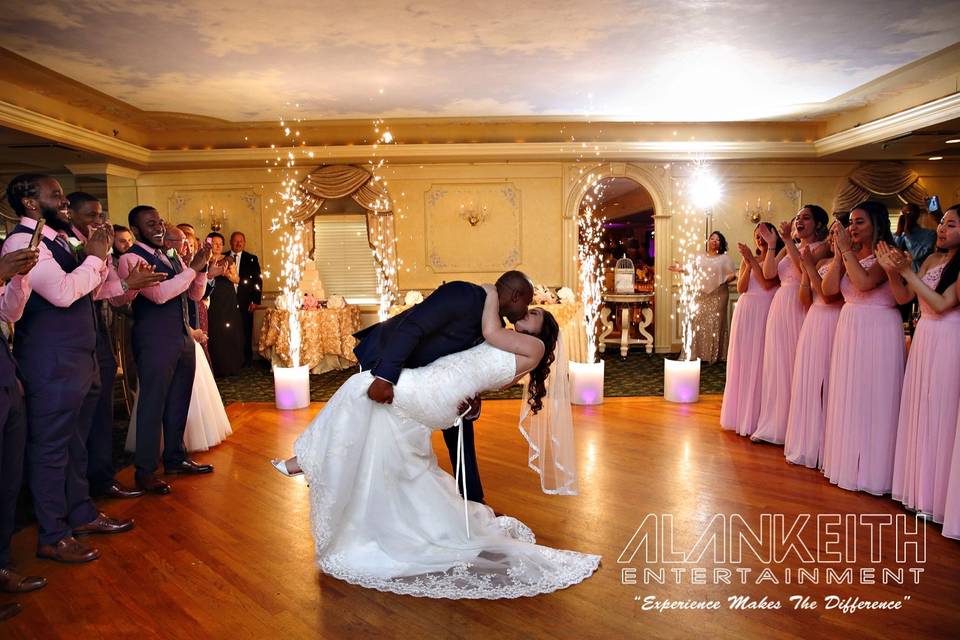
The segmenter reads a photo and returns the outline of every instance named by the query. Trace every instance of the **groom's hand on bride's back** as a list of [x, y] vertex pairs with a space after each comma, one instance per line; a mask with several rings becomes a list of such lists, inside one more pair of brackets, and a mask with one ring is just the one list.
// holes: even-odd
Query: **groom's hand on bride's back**
[[393, 402], [394, 392], [393, 386], [390, 382], [376, 377], [368, 389], [367, 394], [370, 399], [376, 402], [389, 404]]

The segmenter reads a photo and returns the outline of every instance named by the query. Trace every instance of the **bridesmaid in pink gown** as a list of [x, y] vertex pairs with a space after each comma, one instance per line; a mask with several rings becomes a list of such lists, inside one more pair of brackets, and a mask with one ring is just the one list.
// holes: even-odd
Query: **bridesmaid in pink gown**
[[[958, 416], [957, 435], [954, 443], [946, 499], [942, 532], [944, 536], [960, 540], [960, 416]], [[959, 277], [955, 287], [955, 296], [960, 300], [960, 279]], [[959, 205], [955, 205], [950, 208], [957, 212]]]
[[849, 231], [836, 222], [832, 230], [837, 251], [821, 287], [827, 296], [842, 292], [845, 303], [839, 317], [831, 359], [827, 399], [823, 471], [830, 482], [848, 490], [860, 490], [877, 495], [891, 493], [895, 442], [904, 367], [904, 337], [900, 315], [884, 271], [877, 261], [874, 250], [879, 241], [892, 243], [886, 205], [866, 200], [851, 211]]
[[[768, 311], [777, 287], [777, 281], [764, 278], [761, 264], [747, 246], [741, 243], [737, 246], [743, 258], [738, 276], [737, 287], [740, 294], [733, 313], [726, 371], [726, 379], [721, 410], [720, 423], [724, 429], [736, 431], [739, 435], [750, 436], [755, 429], [759, 414], [764, 337]], [[762, 222], [755, 228], [754, 237], [760, 259], [764, 259], [768, 248], [760, 232], [761, 227], [773, 228], [770, 223]], [[777, 237], [777, 243], [771, 251], [778, 252], [782, 246], [782, 241]]]
[[[778, 276], [781, 284], [772, 301], [766, 327], [762, 375], [760, 416], [751, 440], [783, 445], [787, 428], [787, 421], [790, 405], [792, 376], [798, 340], [809, 302], [805, 304], [800, 299], [801, 261], [799, 250], [792, 237], [795, 231], [801, 248], [809, 248], [817, 262], [830, 252], [823, 241], [827, 234], [828, 214], [818, 205], [804, 205], [792, 221], [784, 222], [780, 229], [780, 236], [786, 247], [779, 254], [767, 253], [763, 265], [764, 276], [768, 278]], [[774, 231], [765, 233], [765, 240], [768, 244], [772, 242]]]
[[923, 262], [919, 274], [913, 272], [911, 256], [881, 244], [877, 248], [878, 259], [885, 270], [898, 303], [905, 304], [918, 297], [922, 315], [912, 340], [901, 398], [894, 467], [892, 496], [906, 507], [942, 524], [957, 426], [960, 391], [960, 313], [955, 285], [960, 264], [960, 217], [957, 209], [948, 209], [937, 230], [936, 251]]
[[833, 344], [843, 300], [841, 295], [825, 296], [822, 291], [822, 279], [832, 263], [832, 256], [817, 263], [809, 247], [801, 250], [803, 273], [800, 292], [802, 302], [813, 301], [804, 320], [797, 345], [792, 382], [784, 454], [787, 462], [817, 469], [823, 462], [823, 445], [830, 363]]

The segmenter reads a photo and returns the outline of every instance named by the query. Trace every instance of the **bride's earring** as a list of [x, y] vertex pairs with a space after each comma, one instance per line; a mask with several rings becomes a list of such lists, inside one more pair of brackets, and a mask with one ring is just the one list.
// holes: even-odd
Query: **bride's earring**
[[303, 474], [302, 470], [292, 473], [288, 469], [286, 464], [286, 460], [282, 459], [272, 459], [271, 463], [276, 470], [282, 474], [287, 477], [294, 477]]

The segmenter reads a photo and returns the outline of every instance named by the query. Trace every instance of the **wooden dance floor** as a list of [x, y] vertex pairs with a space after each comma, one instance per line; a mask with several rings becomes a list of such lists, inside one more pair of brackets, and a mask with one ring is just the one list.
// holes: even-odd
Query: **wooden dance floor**
[[[960, 543], [941, 537], [938, 526], [921, 524], [926, 533], [924, 562], [897, 563], [894, 535], [882, 537], [880, 563], [871, 563], [870, 535], [856, 539], [855, 584], [828, 584], [826, 560], [804, 566], [795, 555], [769, 565], [746, 553], [742, 565], [717, 562], [710, 550], [692, 565], [646, 563], [643, 549], [625, 562], [617, 562], [647, 514], [672, 514], [675, 550], [690, 550], [716, 514], [739, 514], [759, 532], [762, 514], [782, 514], [788, 524], [805, 514], [904, 514], [892, 500], [838, 490], [815, 471], [785, 464], [781, 447], [756, 444], [718, 428], [720, 400], [716, 395], [691, 406], [671, 405], [657, 398], [620, 398], [593, 408], [574, 408], [581, 493], [576, 498], [543, 495], [536, 475], [526, 468], [527, 447], [516, 427], [519, 401], [486, 401], [476, 434], [482, 479], [490, 506], [527, 523], [545, 545], [601, 554], [604, 561], [597, 575], [569, 589], [530, 599], [506, 601], [450, 601], [419, 599], [362, 589], [319, 574], [315, 567], [306, 483], [285, 478], [269, 467], [269, 458], [289, 455], [293, 441], [320, 406], [284, 414], [265, 404], [233, 404], [228, 410], [236, 432], [225, 443], [196, 459], [216, 465], [214, 475], [172, 480], [172, 495], [103, 503], [108, 514], [136, 518], [136, 530], [127, 534], [86, 538], [101, 547], [102, 560], [72, 567], [35, 559], [36, 530], [21, 531], [14, 540], [14, 558], [21, 572], [45, 575], [50, 585], [41, 591], [16, 597], [0, 593], [0, 602], [19, 601], [24, 613], [0, 626], [2, 638], [230, 638], [273, 639], [399, 637], [598, 638], [912, 638], [956, 637], [960, 630]], [[655, 603], [720, 601], [719, 610], [645, 610], [648, 595]], [[826, 608], [829, 595], [850, 606], [852, 599], [900, 603], [900, 609]], [[728, 598], [740, 595], [781, 603], [780, 609], [731, 609]], [[800, 536], [815, 553], [830, 548], [810, 527]], [[665, 568], [665, 583], [644, 584], [644, 569]], [[908, 568], [900, 583], [881, 580], [881, 569]], [[820, 568], [819, 580], [798, 584], [798, 568]], [[808, 596], [817, 608], [795, 611], [790, 596]], [[733, 568], [731, 585], [717, 580], [716, 567]], [[443, 467], [450, 466], [438, 433], [433, 441]], [[697, 584], [689, 567], [701, 567], [706, 584]], [[737, 566], [752, 571], [745, 585], [740, 581]], [[132, 469], [125, 469], [120, 479], [132, 482]], [[765, 567], [773, 577], [756, 584]], [[684, 566], [679, 579], [671, 569]], [[862, 578], [865, 567], [875, 579]]]

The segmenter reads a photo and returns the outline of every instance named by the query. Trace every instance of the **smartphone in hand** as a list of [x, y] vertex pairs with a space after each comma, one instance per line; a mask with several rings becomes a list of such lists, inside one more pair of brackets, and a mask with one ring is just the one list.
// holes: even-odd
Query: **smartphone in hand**
[[29, 248], [32, 249], [36, 249], [39, 245], [42, 238], [42, 231], [45, 225], [44, 219], [38, 219], [37, 224], [30, 241]]

